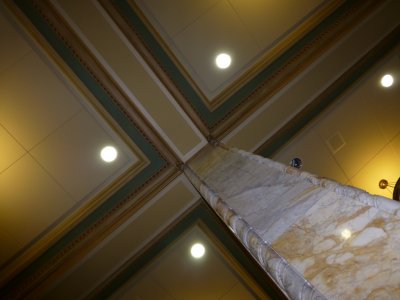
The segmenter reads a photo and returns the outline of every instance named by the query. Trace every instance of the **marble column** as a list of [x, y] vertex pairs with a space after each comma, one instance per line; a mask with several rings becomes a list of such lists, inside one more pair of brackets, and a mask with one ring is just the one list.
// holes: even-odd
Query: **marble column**
[[184, 167], [185, 173], [206, 200], [267, 272], [291, 299], [400, 299], [400, 203], [383, 197], [374, 196], [356, 188], [343, 185], [243, 151], [219, 146], [211, 146], [208, 150]]

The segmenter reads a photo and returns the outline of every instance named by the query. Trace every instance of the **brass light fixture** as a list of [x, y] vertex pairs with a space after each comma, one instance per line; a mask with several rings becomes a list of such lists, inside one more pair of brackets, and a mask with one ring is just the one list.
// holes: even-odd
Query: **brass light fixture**
[[400, 176], [399, 179], [398, 178], [397, 182], [389, 182], [385, 179], [381, 179], [379, 182], [379, 188], [383, 189], [387, 189], [388, 191], [393, 193], [392, 198], [394, 200], [400, 201]]

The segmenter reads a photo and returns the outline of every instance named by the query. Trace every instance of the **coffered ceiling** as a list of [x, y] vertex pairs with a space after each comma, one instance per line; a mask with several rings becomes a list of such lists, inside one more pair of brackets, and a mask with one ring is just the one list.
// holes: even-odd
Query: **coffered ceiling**
[[381, 179], [385, 179], [392, 183], [397, 181], [400, 175], [400, 119], [398, 115], [400, 108], [400, 91], [398, 82], [389, 87], [383, 87], [380, 83], [382, 77], [386, 74], [390, 74], [398, 79], [400, 75], [400, 48], [396, 48], [361, 78], [338, 99], [332, 108], [328, 110], [320, 116], [292, 141], [277, 153], [273, 158], [286, 164], [294, 157], [301, 157], [304, 162], [304, 169], [312, 173], [331, 178], [339, 182], [359, 187], [371, 193], [391, 198], [393, 190], [388, 189], [384, 190], [380, 189], [378, 184]]
[[[268, 276], [252, 276], [252, 258], [244, 258], [229, 232], [220, 232], [211, 211], [197, 213], [201, 197], [180, 171], [180, 166], [192, 158], [211, 141], [217, 140], [229, 145], [275, 158], [285, 163], [295, 155], [304, 158], [304, 169], [349, 184], [353, 184], [374, 193], [379, 192], [370, 186], [377, 176], [396, 177], [400, 171], [395, 165], [400, 161], [399, 127], [395, 112], [399, 110], [399, 30], [399, 1], [236, 1], [232, 0], [188, 1], [173, 0], [165, 1], [93, 0], [7, 1], [0, 5], [0, 212], [0, 277], [1, 295], [10, 298], [72, 299], [99, 296], [145, 299], [156, 291], [161, 298], [183, 299], [197, 288], [216, 291], [206, 299], [234, 299], [238, 293], [246, 299], [281, 296]], [[181, 289], [174, 280], [186, 281], [184, 269], [191, 264], [183, 258], [191, 238], [205, 240], [215, 260], [203, 275]], [[221, 71], [214, 64], [215, 57], [221, 50], [232, 55], [232, 66]], [[100, 159], [100, 150], [108, 144], [118, 150], [117, 160], [108, 164]], [[394, 86], [383, 91], [376, 83], [384, 72], [392, 72], [395, 78]], [[218, 274], [228, 280], [213, 288], [207, 278]], [[163, 267], [176, 263], [181, 269], [170, 279]], [[377, 166], [386, 166], [377, 173]]]
[[[245, 275], [231, 265], [227, 264], [225, 259], [220, 251], [210, 239], [201, 227], [196, 224], [170, 245], [156, 258], [144, 269], [139, 272], [115, 292], [112, 298], [119, 299], [201, 299], [221, 299], [242, 300], [258, 298], [269, 299], [268, 295], [263, 292], [253, 283], [247, 279], [246, 281], [242, 279]], [[198, 259], [193, 258], [189, 253], [191, 246], [199, 242], [206, 247], [206, 251], [204, 256]], [[172, 268], [174, 271], [174, 276], [170, 276]], [[184, 285], [182, 280], [184, 277]]]
[[[240, 1], [195, 1], [191, 3], [183, 1], [134, 1], [154, 28], [158, 32], [169, 50], [175, 54], [179, 63], [188, 74], [188, 79], [201, 91], [211, 111], [224, 101], [220, 94], [228, 88], [232, 89], [235, 82], [250, 71], [254, 74], [256, 64], [261, 69], [280, 50], [288, 47], [301, 37], [305, 32], [305, 28], [309, 28], [339, 5], [339, 1], [328, 5], [327, 1], [298, 1], [294, 3], [290, 1], [254, 1], [250, 2]], [[233, 61], [232, 66], [222, 71], [216, 67], [214, 61], [217, 54], [223, 52], [229, 53]], [[182, 19], [182, 11], [186, 12]]]

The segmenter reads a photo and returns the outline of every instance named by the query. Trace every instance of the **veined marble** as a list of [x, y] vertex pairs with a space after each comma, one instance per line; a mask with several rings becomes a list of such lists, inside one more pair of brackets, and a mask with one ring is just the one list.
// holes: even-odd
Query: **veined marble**
[[330, 299], [375, 299], [379, 296], [383, 299], [400, 299], [400, 233], [400, 221], [397, 216], [348, 198], [330, 192], [330, 197], [326, 197], [320, 200], [300, 219], [295, 223], [273, 243], [274, 249], [284, 257], [325, 295]]
[[327, 298], [332, 299], [400, 299], [400, 203], [382, 197], [372, 196], [361, 190], [336, 183], [239, 150], [215, 147], [189, 165], [185, 172], [205, 198], [266, 270], [287, 293], [293, 299]]

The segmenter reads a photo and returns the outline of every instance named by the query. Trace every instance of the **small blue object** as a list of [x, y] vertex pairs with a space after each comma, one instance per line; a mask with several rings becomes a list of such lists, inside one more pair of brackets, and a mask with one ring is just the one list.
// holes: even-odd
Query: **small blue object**
[[293, 158], [290, 163], [290, 166], [300, 169], [302, 167], [302, 163], [303, 163], [301, 159], [296, 157], [297, 158]]

